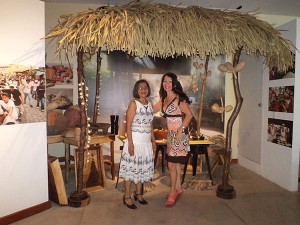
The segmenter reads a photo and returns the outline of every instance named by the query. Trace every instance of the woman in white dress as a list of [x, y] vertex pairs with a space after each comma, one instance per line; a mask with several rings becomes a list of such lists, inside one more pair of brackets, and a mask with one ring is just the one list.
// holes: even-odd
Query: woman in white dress
[[126, 114], [126, 120], [127, 138], [125, 141], [121, 159], [119, 176], [125, 180], [125, 193], [123, 197], [123, 202], [129, 209], [137, 209], [131, 198], [131, 184], [134, 183], [136, 187], [134, 194], [134, 199], [145, 206], [148, 202], [142, 197], [142, 183], [151, 181], [153, 177], [154, 171], [153, 151], [155, 151], [156, 147], [152, 124], [153, 118], [153, 108], [146, 98], [150, 96], [151, 92], [149, 84], [146, 80], [139, 80], [134, 84], [133, 94], [134, 100], [130, 102]]

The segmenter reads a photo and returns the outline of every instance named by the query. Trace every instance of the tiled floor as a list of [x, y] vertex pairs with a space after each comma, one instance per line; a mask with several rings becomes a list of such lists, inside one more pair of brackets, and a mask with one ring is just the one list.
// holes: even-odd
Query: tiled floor
[[[149, 190], [144, 194], [144, 198], [149, 201], [149, 205], [144, 206], [137, 203], [138, 210], [131, 210], [122, 204], [122, 192], [118, 189], [114, 188], [115, 182], [107, 179], [107, 188], [97, 192], [91, 193], [91, 202], [88, 206], [80, 208], [74, 208], [66, 206], [59, 206], [54, 203], [52, 208], [43, 212], [17, 222], [13, 224], [20, 225], [109, 225], [142, 225], [151, 224], [174, 225], [191, 225], [195, 224], [204, 225], [210, 225], [214, 224], [221, 225], [242, 225], [246, 224], [253, 225], [296, 225], [300, 224], [300, 192], [289, 192], [285, 190], [252, 172], [238, 165], [232, 165], [231, 170], [233, 179], [229, 183], [234, 186], [236, 193], [236, 198], [228, 200], [218, 198], [214, 189], [204, 190], [206, 191], [186, 189], [182, 198], [173, 208], [168, 208], [164, 206], [164, 200], [167, 193], [169, 181], [167, 176], [162, 174], [156, 173], [156, 177], [153, 183], [155, 186], [154, 190]], [[220, 173], [215, 176], [215, 183], [220, 183]], [[190, 175], [185, 178], [190, 178]]]

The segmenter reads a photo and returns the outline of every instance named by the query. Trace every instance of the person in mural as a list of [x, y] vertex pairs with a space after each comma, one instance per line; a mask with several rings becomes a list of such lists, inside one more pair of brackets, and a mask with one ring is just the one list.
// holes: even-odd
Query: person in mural
[[6, 92], [2, 92], [1, 96], [0, 105], [0, 123], [2, 123], [4, 125], [14, 124], [18, 122], [15, 121], [18, 119], [18, 114], [14, 103], [10, 98], [10, 93]]
[[37, 100], [37, 106], [35, 107], [39, 108], [39, 104], [41, 103], [41, 109], [42, 113], [44, 111], [45, 99], [45, 85], [43, 80], [42, 80], [39, 85], [39, 87], [38, 85], [36, 90]]
[[165, 202], [165, 206], [170, 207], [174, 206], [179, 197], [183, 195], [183, 189], [181, 185], [181, 164], [185, 164], [188, 159], [188, 154], [190, 150], [189, 141], [189, 135], [186, 130], [193, 117], [189, 104], [191, 103], [188, 97], [183, 91], [181, 83], [178, 80], [176, 75], [172, 73], [165, 73], [162, 78], [159, 93], [160, 99], [153, 107], [155, 113], [161, 110], [163, 117], [165, 117], [167, 122], [168, 131], [166, 159], [168, 163], [168, 167], [170, 179], [170, 191]]
[[23, 113], [23, 108], [22, 106], [23, 102], [22, 97], [20, 91], [16, 89], [14, 85], [11, 85], [9, 89], [10, 91], [11, 97], [11, 101], [12, 99], [14, 103], [17, 111], [18, 117], [19, 122], [20, 120], [20, 118]]
[[41, 83], [37, 80], [33, 80], [32, 85], [32, 98], [36, 100], [37, 100], [37, 91], [36, 93], [37, 89], [37, 88], [40, 84]]
[[134, 199], [143, 205], [149, 204], [143, 197], [142, 185], [144, 182], [148, 182], [152, 180], [154, 172], [154, 166], [153, 153], [156, 149], [155, 139], [154, 137], [152, 121], [153, 121], [153, 110], [151, 104], [146, 98], [150, 96], [151, 92], [149, 84], [146, 80], [140, 80], [135, 83], [133, 90], [133, 96], [135, 99], [131, 101], [127, 109], [126, 116], [127, 139], [125, 141], [121, 159], [119, 176], [125, 180], [125, 193], [123, 197], [123, 202], [129, 209], [136, 209], [137, 207], [133, 202], [131, 198], [131, 187], [133, 182], [136, 186], [134, 194]]
[[287, 88], [287, 90], [286, 88], [283, 94], [283, 112], [293, 113], [294, 107], [294, 102], [293, 91], [292, 91]]
[[31, 102], [32, 98], [32, 82], [31, 84], [30, 79], [26, 79], [26, 83], [25, 83], [23, 92], [24, 94], [24, 102], [26, 105], [26, 100], [28, 96], [28, 99], [30, 107], [33, 107]]
[[286, 128], [285, 124], [281, 124], [280, 129], [280, 136], [279, 140], [283, 142], [287, 142], [287, 133], [289, 132], [287, 126]]
[[277, 128], [276, 128], [275, 124], [271, 123], [273, 124], [270, 124], [270, 129], [269, 127], [270, 133], [270, 141], [272, 142], [276, 139], [277, 135], [276, 137], [277, 132]]

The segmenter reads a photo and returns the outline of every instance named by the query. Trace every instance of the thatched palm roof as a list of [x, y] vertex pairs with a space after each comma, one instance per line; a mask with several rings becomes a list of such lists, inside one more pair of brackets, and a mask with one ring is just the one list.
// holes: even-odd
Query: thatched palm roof
[[278, 67], [278, 69], [287, 69], [287, 67], [292, 65], [292, 58], [290, 50], [292, 46], [289, 41], [281, 37], [280, 32], [267, 23], [247, 13], [210, 9], [194, 6], [183, 8], [162, 4], [156, 4], [149, 2], [133, 2], [122, 6], [109, 6], [101, 7], [95, 10], [89, 10], [68, 15], [60, 16], [58, 25], [52, 29], [46, 38], [53, 38], [57, 37], [57, 52], [72, 50], [73, 54], [77, 50], [91, 51], [100, 47], [106, 47], [108, 51], [121, 50], [140, 57], [147, 55], [158, 57], [164, 57], [180, 55], [191, 56], [199, 56], [203, 59], [206, 55], [215, 56], [221, 54], [230, 54], [242, 46], [248, 54], [263, 55], [265, 58], [265, 64], [271, 67]]

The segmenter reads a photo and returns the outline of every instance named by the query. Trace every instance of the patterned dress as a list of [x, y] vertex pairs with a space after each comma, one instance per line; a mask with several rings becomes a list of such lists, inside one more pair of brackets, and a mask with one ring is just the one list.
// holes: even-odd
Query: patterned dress
[[167, 145], [167, 151], [166, 160], [170, 162], [179, 163], [186, 163], [188, 159], [188, 153], [190, 150], [189, 139], [189, 135], [185, 133], [182, 134], [182, 137], [180, 141], [177, 141], [175, 138], [177, 131], [182, 125], [183, 118], [184, 114], [180, 106], [176, 106], [174, 102], [176, 98], [176, 96], [172, 101], [167, 107], [165, 113], [163, 110], [163, 105], [162, 108], [162, 112], [167, 121], [168, 132]]
[[134, 154], [132, 157], [128, 152], [128, 141], [126, 138], [124, 145], [123, 151], [120, 164], [120, 169], [119, 176], [127, 181], [133, 181], [136, 185], [139, 181], [140, 183], [151, 181], [153, 177], [154, 171], [153, 149], [151, 139], [152, 126], [153, 114], [153, 110], [151, 104], [144, 105], [138, 101], [134, 100], [137, 106], [136, 113], [133, 120], [132, 125], [132, 136], [134, 147]]

